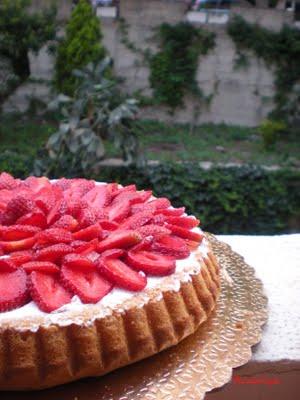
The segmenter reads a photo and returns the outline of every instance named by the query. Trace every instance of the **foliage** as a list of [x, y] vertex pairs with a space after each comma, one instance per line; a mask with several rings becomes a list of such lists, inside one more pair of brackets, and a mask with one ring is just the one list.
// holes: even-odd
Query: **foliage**
[[267, 119], [261, 123], [259, 127], [259, 131], [262, 137], [264, 146], [265, 149], [269, 149], [273, 147], [277, 140], [280, 133], [282, 133], [286, 128], [285, 122]]
[[18, 151], [6, 150], [0, 153], [0, 172], [5, 171], [14, 175], [20, 178], [24, 179], [31, 174], [33, 166], [33, 159], [30, 155], [22, 153]]
[[79, 69], [91, 62], [98, 62], [105, 57], [105, 50], [101, 43], [102, 36], [99, 19], [95, 14], [90, 2], [86, 0], [80, 0], [73, 10], [71, 17], [66, 27], [66, 33], [65, 37], [60, 43], [57, 50], [57, 55], [55, 67], [55, 73], [54, 82], [55, 86], [58, 91], [72, 96], [76, 88], [80, 84], [78, 77], [71, 74], [74, 69]]
[[5, 98], [7, 98], [12, 92], [17, 85], [19, 81], [18, 77], [14, 74], [13, 69], [11, 63], [9, 59], [5, 57], [1, 57], [0, 62], [0, 105], [4, 102]]
[[[248, 50], [252, 51], [259, 58], [263, 59], [267, 65], [274, 67], [275, 71], [275, 83], [276, 91], [274, 99], [275, 105], [275, 109], [271, 115], [277, 119], [284, 119], [288, 118], [285, 111], [285, 106], [288, 100], [289, 95], [292, 91], [295, 85], [300, 79], [300, 31], [290, 26], [283, 26], [279, 33], [260, 26], [257, 24], [253, 24], [246, 21], [240, 16], [234, 16], [228, 25], [228, 33], [236, 44], [239, 53]], [[298, 111], [300, 108], [300, 104], [298, 104]]]
[[139, 162], [138, 145], [136, 135], [132, 132], [131, 123], [138, 110], [136, 100], [123, 98], [117, 87], [117, 82], [106, 78], [106, 72], [110, 65], [110, 59], [106, 58], [98, 64], [90, 64], [81, 70], [74, 70], [73, 74], [80, 79], [81, 83], [73, 98], [60, 94], [48, 107], [53, 110], [60, 109], [63, 119], [59, 126], [59, 130], [50, 137], [46, 145], [47, 157], [36, 161], [35, 166], [35, 173], [39, 175], [45, 173], [59, 174], [62, 169], [66, 168], [74, 174], [89, 173], [99, 169], [99, 163], [105, 155], [104, 139], [111, 140], [115, 146], [122, 150], [124, 159], [128, 164]]
[[188, 23], [181, 22], [176, 25], [170, 25], [165, 23], [160, 26], [158, 34], [160, 41], [160, 51], [151, 58], [150, 63], [151, 74], [150, 75], [150, 82], [154, 91], [154, 95], [158, 103], [162, 103], [166, 104], [172, 109], [182, 105], [184, 95], [187, 91], [202, 98], [204, 96], [196, 81], [196, 74], [199, 56], [205, 55], [214, 47], [215, 43], [214, 34], [202, 28], [197, 28]]
[[28, 0], [2, 0], [0, 3], [0, 56], [6, 57], [11, 61], [15, 75], [22, 80], [26, 79], [30, 74], [30, 67], [28, 55], [28, 51], [38, 52], [43, 45], [48, 41], [54, 39], [56, 30], [55, 21], [56, 12], [54, 7], [38, 12], [27, 11], [32, 1]]

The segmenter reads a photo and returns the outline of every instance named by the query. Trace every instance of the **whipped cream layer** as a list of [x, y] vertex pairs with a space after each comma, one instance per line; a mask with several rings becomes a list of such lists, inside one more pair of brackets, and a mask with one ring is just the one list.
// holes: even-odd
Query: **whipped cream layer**
[[[10, 327], [22, 331], [26, 330], [37, 331], [41, 326], [47, 327], [53, 324], [61, 326], [66, 326], [71, 324], [86, 325], [92, 324], [96, 319], [111, 315], [114, 311], [118, 312], [122, 312], [134, 306], [142, 307], [151, 300], [161, 301], [164, 291], [179, 291], [181, 283], [191, 281], [191, 276], [199, 273], [201, 269], [202, 260], [207, 257], [208, 249], [208, 240], [204, 237], [198, 248], [192, 252], [188, 258], [181, 260], [176, 260], [176, 267], [175, 271], [172, 275], [161, 277], [147, 276], [147, 285], [145, 289], [139, 292], [134, 292], [121, 289], [116, 287], [104, 297], [97, 304], [86, 304], [82, 303], [78, 296], [74, 296], [69, 304], [65, 305], [51, 313], [44, 312], [32, 301], [21, 307], [7, 312], [0, 313], [0, 329]], [[202, 232], [200, 228], [194, 228], [193, 231]], [[96, 184], [104, 184], [101, 181]], [[8, 257], [3, 255], [1, 258]]]

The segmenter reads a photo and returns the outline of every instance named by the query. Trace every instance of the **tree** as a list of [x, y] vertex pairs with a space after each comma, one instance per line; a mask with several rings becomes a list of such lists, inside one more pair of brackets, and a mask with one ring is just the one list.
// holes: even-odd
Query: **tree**
[[66, 28], [66, 35], [58, 47], [57, 54], [54, 83], [58, 91], [72, 96], [76, 88], [79, 84], [79, 79], [72, 74], [73, 69], [79, 69], [91, 62], [98, 62], [105, 57], [105, 50], [101, 43], [102, 35], [100, 27], [100, 21], [95, 14], [91, 5], [87, 0], [80, 0], [73, 10], [71, 17]]
[[38, 12], [28, 12], [28, 8], [31, 4], [31, 0], [1, 0], [0, 5], [0, 57], [8, 58], [11, 62], [15, 75], [20, 78], [20, 81], [24, 81], [30, 74], [30, 65], [28, 55], [29, 51], [38, 52], [45, 43], [55, 37], [56, 29], [56, 25], [55, 21], [56, 11], [54, 7]]

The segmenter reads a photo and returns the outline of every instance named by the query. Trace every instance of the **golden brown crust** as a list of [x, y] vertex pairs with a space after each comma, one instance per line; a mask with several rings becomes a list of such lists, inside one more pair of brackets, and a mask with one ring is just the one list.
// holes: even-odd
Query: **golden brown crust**
[[122, 313], [116, 312], [112, 315], [96, 320], [91, 325], [77, 325], [41, 327], [37, 332], [26, 331], [19, 332], [12, 328], [6, 328], [0, 332], [0, 390], [29, 390], [45, 388], [61, 384], [89, 376], [100, 376], [120, 367], [150, 356], [177, 343], [195, 331], [208, 317], [214, 308], [220, 291], [219, 267], [213, 254], [210, 251], [202, 263], [200, 273], [193, 275], [190, 282], [182, 282], [179, 291], [165, 291], [161, 300], [152, 300], [141, 307], [130, 308]]

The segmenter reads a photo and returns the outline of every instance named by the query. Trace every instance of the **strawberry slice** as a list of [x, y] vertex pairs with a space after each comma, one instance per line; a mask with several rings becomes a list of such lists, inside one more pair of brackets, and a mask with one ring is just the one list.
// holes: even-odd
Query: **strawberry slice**
[[152, 236], [157, 239], [163, 236], [169, 235], [171, 232], [171, 231], [163, 226], [153, 225], [155, 224], [148, 224], [150, 225], [145, 225], [139, 228], [137, 228], [137, 232], [139, 232], [142, 236], [144, 238], [148, 236]]
[[130, 211], [130, 202], [125, 200], [124, 202], [114, 204], [108, 208], [107, 207], [108, 217], [109, 221], [117, 222], [121, 222], [129, 215]]
[[54, 223], [65, 214], [67, 209], [67, 205], [66, 201], [62, 198], [56, 201], [56, 202], [49, 212], [47, 216], [47, 223], [48, 225], [52, 225]]
[[33, 198], [35, 202], [35, 203], [39, 209], [43, 211], [43, 213], [48, 214], [50, 211], [54, 206], [56, 201], [60, 196], [59, 197], [59, 192], [61, 192], [61, 189], [55, 190], [55, 188], [53, 187], [43, 187]]
[[15, 220], [24, 215], [34, 210], [35, 206], [33, 202], [33, 201], [26, 197], [21, 195], [18, 195], [10, 200], [7, 205], [6, 212], [9, 213], [13, 213], [15, 217]]
[[165, 209], [171, 206], [171, 205], [170, 201], [166, 198], [158, 198], [149, 202], [148, 204], [153, 205], [157, 208], [155, 209]]
[[54, 181], [53, 185], [54, 187], [58, 187], [63, 191], [70, 188], [72, 183], [71, 179], [67, 179], [63, 177], [63, 178], [58, 179], [55, 183]]
[[9, 258], [2, 258], [4, 259], [0, 259], [0, 273], [3, 272], [11, 272], [16, 270], [17, 268], [16, 263], [15, 265], [14, 261]]
[[124, 231], [115, 231], [111, 233], [108, 237], [100, 242], [97, 247], [97, 251], [102, 252], [106, 250], [118, 248], [127, 248], [132, 246], [140, 242], [142, 238], [140, 234], [138, 232], [131, 230], [126, 230]]
[[59, 267], [55, 264], [51, 262], [45, 261], [31, 261], [26, 263], [25, 262], [22, 266], [23, 270], [27, 273], [32, 273], [30, 272], [36, 271], [49, 274], [55, 274], [60, 272], [60, 271]]
[[139, 212], [146, 211], [152, 211], [150, 212], [154, 213], [156, 212], [156, 208], [154, 204], [146, 203], [138, 203], [131, 206], [131, 214], [135, 214]]
[[67, 204], [68, 206], [67, 210], [67, 214], [77, 219], [82, 211], [84, 209], [88, 207], [88, 203], [87, 202], [77, 198], [72, 198], [67, 200]]
[[74, 240], [83, 240], [88, 241], [97, 238], [101, 238], [102, 236], [102, 229], [100, 225], [98, 224], [93, 224], [95, 225], [91, 225], [72, 234]]
[[146, 250], [150, 250], [154, 239], [153, 236], [146, 236], [148, 237], [144, 237], [141, 242], [136, 245], [130, 249], [134, 252], [137, 251]]
[[155, 241], [152, 246], [152, 250], [159, 253], [172, 256], [176, 258], [177, 259], [183, 259], [187, 258], [190, 254], [190, 251], [185, 241], [185, 240], [175, 236], [164, 236]]
[[129, 191], [124, 191], [126, 192], [122, 192], [114, 198], [113, 203], [113, 204], [120, 203], [127, 201], [132, 205], [139, 203], [143, 203], [147, 201], [151, 196], [152, 195], [152, 191], [141, 191], [137, 192]]
[[97, 249], [99, 243], [98, 239], [94, 239], [88, 242], [81, 240], [76, 240], [71, 243], [71, 245], [74, 249], [74, 251], [76, 254], [80, 254], [85, 255]]
[[85, 271], [95, 271], [96, 267], [94, 263], [88, 258], [82, 255], [73, 253], [74, 254], [69, 254], [64, 257], [62, 261], [63, 265], [74, 269], [78, 269], [84, 272]]
[[94, 271], [84, 272], [78, 269], [78, 270], [66, 265], [63, 265], [61, 271], [61, 278], [63, 283], [70, 291], [79, 296], [79, 297], [83, 303], [95, 303], [99, 302], [102, 298], [112, 290], [113, 284], [101, 276], [98, 271]]
[[145, 210], [147, 211], [140, 212], [133, 215], [128, 218], [127, 219], [127, 220], [120, 225], [120, 228], [123, 229], [135, 229], [144, 225], [152, 218], [153, 214], [153, 212], [148, 210], [149, 211]]
[[127, 290], [136, 291], [140, 291], [144, 289], [147, 284], [147, 280], [146, 276], [133, 270], [120, 260], [112, 258], [106, 258], [100, 260], [98, 266], [98, 271], [117, 286]]
[[32, 248], [32, 247], [36, 241], [35, 237], [30, 237], [28, 238], [16, 241], [0, 241], [0, 248], [6, 253], [8, 253], [22, 250], [26, 250]]
[[33, 255], [32, 251], [28, 250], [25, 250], [21, 251], [17, 251], [10, 254], [10, 258], [18, 268], [20, 266], [23, 264], [33, 260]]
[[12, 272], [0, 272], [0, 312], [4, 312], [23, 306], [27, 302], [28, 298], [27, 281], [27, 277], [25, 271], [19, 269]]
[[44, 213], [40, 211], [33, 211], [35, 212], [28, 213], [19, 218], [16, 222], [16, 224], [21, 225], [27, 225], [36, 226], [42, 229], [45, 229], [47, 225], [47, 221], [46, 217]]
[[73, 252], [73, 248], [70, 246], [66, 244], [56, 244], [43, 248], [37, 252], [36, 257], [37, 260], [44, 261], [56, 262], [60, 261], [61, 258], [66, 255]]
[[29, 277], [29, 288], [31, 296], [34, 301], [42, 311], [49, 313], [57, 309], [70, 302], [72, 297], [71, 293], [64, 288], [56, 275], [42, 273], [42, 272], [33, 271]]
[[98, 221], [98, 216], [96, 212], [90, 207], [89, 207], [82, 209], [79, 214], [78, 219], [80, 226], [80, 227], [84, 228], [94, 224]]
[[9, 174], [5, 172], [2, 172], [0, 175], [0, 190], [3, 189], [13, 189], [17, 187], [18, 185], [18, 184], [14, 178]]
[[70, 243], [73, 239], [71, 232], [68, 231], [64, 229], [58, 228], [50, 228], [40, 232], [36, 235], [37, 243], [41, 244], [60, 243]]
[[117, 229], [118, 229], [119, 225], [117, 223], [109, 221], [103, 220], [101, 221], [99, 221], [100, 225], [104, 230], [113, 231]]
[[118, 188], [118, 185], [115, 190], [115, 191], [112, 192], [112, 197], [114, 198], [120, 194], [126, 192], [136, 192], [137, 190], [136, 185], [134, 184], [130, 184], [132, 185], [129, 185]]
[[200, 221], [196, 218], [192, 216], [178, 216], [180, 217], [174, 216], [167, 216], [166, 219], [167, 222], [173, 225], [177, 225], [183, 228], [191, 229], [199, 225], [200, 223]]
[[23, 239], [34, 236], [36, 233], [40, 232], [41, 229], [39, 227], [27, 225], [14, 225], [12, 226], [4, 226], [0, 227], [0, 235], [2, 239], [2, 240], [9, 241], [13, 241]]
[[203, 233], [193, 231], [180, 227], [176, 225], [168, 224], [166, 224], [166, 227], [171, 230], [172, 233], [182, 238], [187, 239], [194, 241], [201, 242], [203, 238]]
[[126, 252], [122, 249], [110, 249], [112, 250], [107, 250], [102, 253], [101, 256], [102, 259], [107, 258], [118, 258], [122, 257], [125, 253]]
[[51, 186], [51, 184], [48, 178], [44, 177], [37, 177], [31, 176], [27, 178], [26, 178], [24, 182], [24, 185], [29, 188], [30, 188], [33, 193], [37, 193], [44, 188], [50, 188]]
[[147, 251], [141, 251], [137, 252], [129, 251], [127, 255], [127, 261], [130, 266], [136, 270], [140, 270], [148, 274], [152, 275], [163, 276], [172, 274], [175, 270], [176, 266], [175, 258]]
[[71, 232], [75, 231], [78, 227], [79, 223], [78, 222], [73, 216], [67, 214], [65, 215], [64, 215], [59, 219], [51, 226], [54, 228], [61, 228], [67, 230]]
[[172, 208], [158, 209], [156, 213], [160, 213], [167, 216], [181, 216], [185, 211], [185, 207], [180, 207], [182, 208]]

